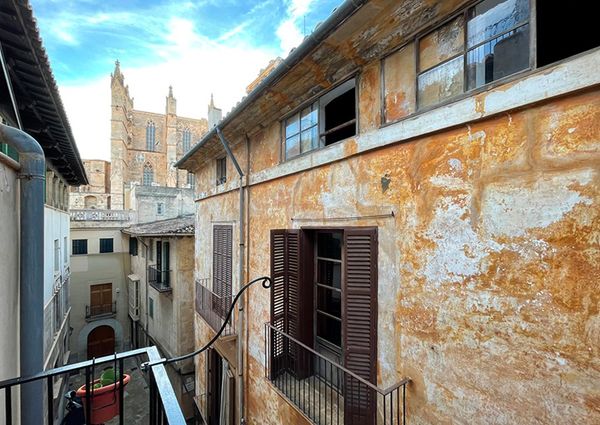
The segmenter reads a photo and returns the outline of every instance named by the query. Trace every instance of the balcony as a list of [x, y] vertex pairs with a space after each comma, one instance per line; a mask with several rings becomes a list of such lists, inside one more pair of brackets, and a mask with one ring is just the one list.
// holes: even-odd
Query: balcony
[[[111, 367], [115, 370], [125, 371], [124, 361], [128, 359], [153, 362], [159, 361], [161, 357], [156, 347], [152, 346], [65, 366], [48, 370], [33, 376], [14, 378], [0, 382], [0, 395], [5, 395], [4, 423], [10, 424], [17, 420], [16, 396], [23, 385], [29, 386], [28, 394], [43, 394], [43, 386], [48, 391], [45, 396], [49, 401], [54, 399], [54, 381], [61, 379], [68, 380], [70, 376], [82, 372], [85, 378], [85, 391], [92, 396], [82, 399], [85, 412], [92, 412], [92, 417], [102, 408], [114, 406], [119, 417], [119, 423], [133, 423], [143, 416], [149, 425], [185, 425], [186, 423], [164, 365], [158, 364], [151, 366], [140, 376], [131, 378], [130, 383], [125, 387], [122, 373], [115, 383], [115, 389], [111, 397], [111, 405], [97, 406], [102, 403], [106, 403], [101, 394], [94, 395], [93, 382], [105, 368]], [[44, 410], [41, 396], [35, 400], [22, 399], [29, 409], [33, 409], [42, 423], [54, 423], [57, 416], [54, 403], [48, 403], [48, 408]], [[126, 402], [130, 398], [134, 399], [139, 395], [142, 399], [147, 397], [148, 403], [142, 410], [139, 405], [132, 406]], [[92, 418], [86, 418], [86, 423], [90, 423]], [[134, 394], [133, 391], [141, 391], [141, 394]], [[140, 378], [143, 382], [132, 382]], [[110, 423], [116, 423], [113, 419]]]
[[[212, 280], [208, 278], [196, 280], [196, 294], [195, 303], [197, 312], [216, 333], [222, 326], [229, 310], [232, 300], [231, 296], [222, 296], [214, 292], [210, 287]], [[235, 334], [235, 320], [230, 318], [221, 336], [229, 336]]]
[[406, 378], [385, 389], [380, 388], [267, 323], [265, 327], [265, 376], [275, 386], [279, 393], [304, 414], [313, 424], [334, 425], [406, 425], [406, 385], [410, 380]]
[[80, 210], [70, 210], [70, 217], [71, 221], [124, 221], [122, 222], [133, 221], [134, 217], [134, 212], [126, 210], [113, 210], [91, 209], [84, 209]]
[[86, 315], [85, 317], [87, 321], [95, 320], [112, 317], [116, 315], [117, 311], [117, 306], [116, 301], [112, 301], [114, 302], [108, 304], [86, 305]]
[[153, 288], [162, 293], [171, 292], [172, 290], [170, 283], [171, 283], [171, 270], [160, 270], [153, 266], [149, 266], [148, 271], [148, 282]]

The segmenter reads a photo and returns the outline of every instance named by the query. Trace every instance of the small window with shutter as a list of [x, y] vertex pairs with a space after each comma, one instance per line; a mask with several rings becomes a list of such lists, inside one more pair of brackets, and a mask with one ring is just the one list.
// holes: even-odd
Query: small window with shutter
[[226, 317], [231, 304], [232, 292], [232, 236], [233, 230], [231, 225], [215, 225], [213, 228], [213, 290], [215, 297], [213, 304], [213, 310], [222, 318]]
[[283, 379], [290, 375], [300, 380], [315, 375], [341, 390], [344, 395], [344, 422], [350, 424], [370, 424], [375, 422], [376, 394], [363, 383], [348, 376], [339, 381], [339, 375], [333, 376], [331, 370], [323, 361], [314, 361], [314, 357], [302, 345], [309, 347], [333, 363], [344, 367], [364, 379], [376, 385], [377, 373], [377, 228], [348, 227], [337, 229], [271, 230], [271, 276], [273, 280], [271, 291], [271, 325], [273, 329], [269, 337], [270, 356], [269, 363], [271, 380]]

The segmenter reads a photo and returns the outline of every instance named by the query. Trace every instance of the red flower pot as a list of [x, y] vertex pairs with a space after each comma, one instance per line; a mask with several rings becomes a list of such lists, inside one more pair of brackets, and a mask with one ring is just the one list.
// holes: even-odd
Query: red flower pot
[[[86, 410], [86, 417], [92, 425], [102, 424], [118, 415], [120, 410], [119, 391], [120, 380], [115, 383], [91, 390], [91, 416]], [[86, 400], [87, 396], [85, 384], [77, 390], [76, 395], [81, 398], [84, 409], [88, 409]], [[127, 385], [130, 379], [130, 375], [123, 374], [123, 386]], [[101, 381], [98, 379], [93, 382], [92, 386]]]

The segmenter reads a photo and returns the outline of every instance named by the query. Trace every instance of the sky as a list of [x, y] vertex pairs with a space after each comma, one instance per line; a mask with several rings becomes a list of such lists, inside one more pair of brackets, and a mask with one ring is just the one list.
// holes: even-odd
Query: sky
[[285, 58], [318, 24], [326, 19], [343, 0], [265, 0], [261, 1], [221, 0], [178, 1], [170, 0], [30, 0], [41, 34], [81, 156], [85, 159], [110, 159], [110, 75], [118, 58], [136, 110], [164, 113], [168, 88], [171, 84], [177, 101], [177, 115], [195, 118], [205, 117], [211, 93], [214, 93], [215, 105], [227, 113], [245, 94], [245, 88], [271, 60], [278, 56]]

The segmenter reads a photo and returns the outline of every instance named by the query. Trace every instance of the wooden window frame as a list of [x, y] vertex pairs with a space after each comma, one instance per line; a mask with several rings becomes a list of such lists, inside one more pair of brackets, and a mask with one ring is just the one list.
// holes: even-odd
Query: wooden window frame
[[[358, 134], [359, 108], [359, 99], [358, 92], [359, 84], [358, 77], [355, 73], [343, 79], [332, 87], [304, 102], [290, 113], [284, 116], [280, 121], [280, 162], [286, 162], [303, 156], [331, 145], [341, 142]], [[306, 129], [301, 129], [301, 115], [302, 111], [316, 105], [317, 116], [318, 140], [316, 146], [310, 149], [293, 156], [287, 158], [286, 151], [286, 143], [288, 139], [297, 135], [301, 135], [303, 131], [313, 128], [315, 125], [307, 127]], [[354, 89], [354, 101], [355, 111], [354, 118], [333, 128], [328, 130], [324, 130], [325, 123], [324, 108], [332, 101], [352, 89]], [[329, 134], [351, 125], [355, 125], [355, 130], [354, 135], [326, 145], [322, 139]], [[299, 131], [288, 137], [286, 133], [286, 122], [295, 115], [298, 115], [298, 123]], [[298, 142], [301, 150], [301, 138]]]
[[[484, 40], [470, 47], [467, 45], [468, 39], [468, 29], [469, 11], [486, 0], [479, 0], [463, 7], [460, 11], [455, 13], [421, 35], [417, 36], [414, 40], [415, 44], [415, 65], [416, 69], [415, 90], [415, 111], [420, 111], [427, 110], [438, 107], [443, 104], [454, 101], [464, 95], [498, 82], [503, 81], [516, 75], [531, 70], [535, 65], [534, 57], [536, 52], [532, 48], [535, 38], [535, 31], [532, 26], [535, 22], [532, 18], [532, 14], [535, 10], [534, 3], [535, 0], [528, 0], [529, 11], [529, 15], [528, 19], [514, 26], [507, 30], [490, 37], [485, 38]], [[529, 26], [529, 66], [511, 74], [470, 89], [468, 87], [468, 69], [467, 65], [468, 53], [477, 49], [485, 44], [526, 26]], [[419, 96], [419, 77], [424, 74], [455, 60], [462, 56], [463, 58], [463, 89], [461, 93], [438, 102], [424, 107], [420, 107]], [[462, 51], [426, 69], [420, 70], [420, 44], [422, 40], [451, 22], [461, 16], [463, 16], [464, 26]], [[381, 88], [385, 91], [385, 86]]]
[[216, 171], [215, 176], [216, 186], [219, 186], [227, 182], [227, 157], [225, 156], [216, 159], [215, 161], [216, 167]]

